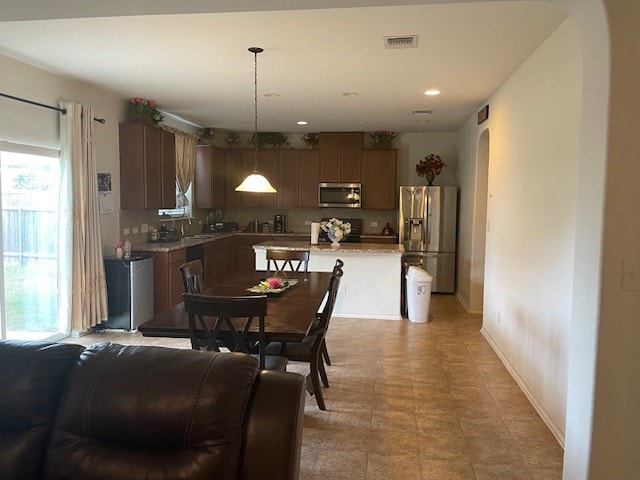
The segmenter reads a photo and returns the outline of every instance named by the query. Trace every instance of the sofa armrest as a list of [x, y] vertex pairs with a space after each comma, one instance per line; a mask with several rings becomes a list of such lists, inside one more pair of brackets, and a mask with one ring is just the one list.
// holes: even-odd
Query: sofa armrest
[[302, 438], [302, 424], [305, 402], [304, 377], [297, 374], [262, 370], [257, 378], [247, 412], [240, 469], [238, 479], [243, 480], [297, 480], [299, 475]]

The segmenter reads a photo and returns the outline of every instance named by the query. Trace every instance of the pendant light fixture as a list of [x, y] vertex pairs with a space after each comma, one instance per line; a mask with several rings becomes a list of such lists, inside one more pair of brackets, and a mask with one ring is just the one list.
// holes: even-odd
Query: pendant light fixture
[[235, 191], [244, 192], [271, 193], [276, 193], [276, 189], [271, 185], [267, 178], [260, 174], [258, 170], [258, 141], [257, 137], [258, 133], [257, 80], [257, 54], [263, 52], [263, 49], [259, 47], [252, 47], [247, 50], [254, 54], [254, 158], [255, 160], [253, 173], [246, 177], [239, 186], [235, 187]]

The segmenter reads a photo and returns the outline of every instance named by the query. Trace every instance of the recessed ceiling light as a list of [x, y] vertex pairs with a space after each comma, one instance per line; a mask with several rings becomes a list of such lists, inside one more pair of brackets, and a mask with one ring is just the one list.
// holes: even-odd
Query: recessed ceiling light
[[346, 92], [343, 92], [342, 95], [345, 96], [357, 96], [358, 94], [358, 92], [350, 91]]
[[359, 121], [355, 121], [356, 124], [366, 124], [367, 122], [368, 121], [360, 120]]
[[277, 93], [265, 93], [264, 96], [267, 97], [278, 97], [281, 95]]
[[416, 120], [416, 123], [427, 123], [430, 121], [426, 119], [422, 119], [420, 120]]
[[435, 96], [440, 94], [441, 92], [440, 90], [434, 89], [430, 89], [426, 91], [425, 90], [425, 95], [431, 96]]
[[298, 121], [297, 124], [300, 125], [306, 125], [309, 123], [305, 121]]
[[430, 115], [434, 112], [433, 111], [432, 109], [423, 109], [421, 110], [415, 110], [412, 112], [414, 116], [423, 116]]

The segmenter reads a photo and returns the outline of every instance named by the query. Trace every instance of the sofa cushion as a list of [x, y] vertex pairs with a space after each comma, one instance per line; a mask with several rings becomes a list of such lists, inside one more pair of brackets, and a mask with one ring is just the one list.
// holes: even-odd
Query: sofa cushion
[[45, 467], [46, 478], [83, 479], [154, 479], [201, 478], [236, 479], [239, 463], [244, 416], [258, 370], [257, 363], [251, 356], [240, 353], [215, 353], [157, 347], [125, 346], [103, 343], [87, 348], [70, 375], [71, 388], [64, 395], [54, 429]]
[[0, 478], [27, 480], [41, 478], [45, 451], [53, 422], [69, 371], [78, 358], [84, 347], [78, 345], [37, 342], [0, 341]]

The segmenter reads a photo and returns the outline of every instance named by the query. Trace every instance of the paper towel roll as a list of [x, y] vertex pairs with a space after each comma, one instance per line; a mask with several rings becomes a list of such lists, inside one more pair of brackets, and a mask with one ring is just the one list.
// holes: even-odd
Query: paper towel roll
[[319, 235], [320, 231], [320, 223], [316, 222], [312, 222], [311, 225], [311, 244], [318, 244]]

